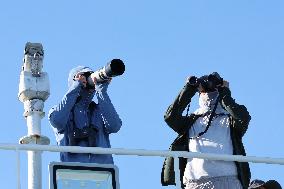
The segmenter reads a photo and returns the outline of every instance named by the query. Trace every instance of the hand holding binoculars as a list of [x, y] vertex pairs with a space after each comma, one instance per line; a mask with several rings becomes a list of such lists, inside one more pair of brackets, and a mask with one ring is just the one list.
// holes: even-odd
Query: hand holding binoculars
[[214, 72], [209, 75], [205, 75], [198, 78], [195, 76], [190, 76], [187, 80], [187, 82], [188, 84], [197, 88], [199, 92], [212, 92], [218, 90], [219, 87], [229, 87], [229, 82], [225, 81], [217, 72]]

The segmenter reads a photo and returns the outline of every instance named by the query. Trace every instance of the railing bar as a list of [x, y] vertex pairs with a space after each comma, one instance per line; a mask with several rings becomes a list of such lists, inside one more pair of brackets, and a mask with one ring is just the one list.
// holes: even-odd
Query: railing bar
[[172, 157], [196, 158], [206, 159], [211, 160], [234, 161], [243, 162], [264, 163], [271, 164], [277, 164], [284, 165], [284, 158], [279, 158], [257, 157], [252, 156], [230, 155], [226, 155], [203, 153], [189, 152], [179, 151], [145, 150], [129, 149], [111, 148], [89, 147], [67, 146], [58, 146], [38, 145], [16, 144], [0, 144], [0, 149], [7, 150], [15, 150], [16, 148], [19, 150], [39, 151], [62, 152], [84, 153], [103, 154], [129, 155], [148, 156]]

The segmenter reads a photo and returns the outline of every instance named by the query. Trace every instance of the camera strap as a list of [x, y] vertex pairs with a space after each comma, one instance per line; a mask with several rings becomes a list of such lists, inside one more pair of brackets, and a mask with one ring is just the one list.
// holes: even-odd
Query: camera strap
[[[89, 124], [88, 123], [87, 130], [92, 131], [94, 130], [96, 132], [98, 131], [96, 127], [92, 124], [92, 118], [91, 118], [93, 113], [95, 110], [97, 104], [96, 103], [92, 101], [89, 106], [89, 108], [88, 106], [89, 111], [87, 115]], [[75, 119], [75, 115], [74, 111], [75, 105], [74, 105], [71, 110], [70, 113], [71, 113], [70, 122], [70, 131], [68, 132], [72, 132], [76, 130], [75, 129], [79, 130], [83, 130], [81, 129], [76, 126]]]
[[210, 115], [209, 120], [206, 127], [204, 131], [199, 133], [195, 136], [193, 137], [189, 137], [189, 139], [196, 139], [205, 134], [208, 130], [211, 125], [211, 123], [213, 119], [214, 115], [216, 115], [215, 112], [217, 108], [217, 106], [219, 102], [220, 96], [218, 96], [216, 100], [216, 102], [213, 109], [211, 114]]

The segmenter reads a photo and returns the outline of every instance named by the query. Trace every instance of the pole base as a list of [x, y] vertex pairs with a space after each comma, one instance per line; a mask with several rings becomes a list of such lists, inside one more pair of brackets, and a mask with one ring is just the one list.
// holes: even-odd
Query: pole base
[[39, 135], [28, 135], [30, 136], [25, 136], [21, 138], [20, 137], [19, 144], [34, 144], [45, 145], [49, 145], [50, 143], [50, 139], [48, 137]]

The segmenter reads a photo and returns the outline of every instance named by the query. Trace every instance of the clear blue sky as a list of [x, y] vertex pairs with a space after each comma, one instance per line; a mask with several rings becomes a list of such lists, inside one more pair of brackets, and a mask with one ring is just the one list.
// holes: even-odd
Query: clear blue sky
[[[284, 125], [283, 112], [284, 102], [283, 98], [284, 26], [284, 2], [280, 0], [250, 0], [228, 1], [224, 0], [184, 1], [154, 1], [150, 0], [138, 1], [125, 0], [115, 1], [66, 1], [22, 1], [10, 0], [0, 2], [1, 81], [1, 143], [17, 143], [18, 139], [27, 134], [26, 122], [22, 115], [24, 110], [23, 105], [17, 98], [19, 78], [25, 42], [41, 42], [45, 48], [44, 70], [50, 74], [51, 94], [45, 105], [45, 112], [61, 100], [67, 89], [67, 78], [69, 70], [78, 65], [85, 65], [98, 69], [114, 58], [120, 58], [125, 61], [126, 71], [124, 75], [114, 79], [109, 88], [109, 95], [123, 121], [123, 126], [119, 133], [111, 136], [112, 147], [119, 148], [166, 150], [176, 135], [163, 121], [163, 115], [167, 107], [174, 99], [183, 85], [188, 75], [203, 75], [217, 70], [230, 84], [232, 94], [236, 101], [247, 106], [252, 118], [249, 128], [244, 138], [247, 154], [253, 156], [278, 157], [284, 158], [283, 141]], [[164, 188], [160, 186], [160, 174], [163, 158], [136, 157], [130, 156], [115, 156], [115, 163], [120, 167], [120, 181], [122, 189]], [[16, 160], [14, 152], [0, 151], [0, 174], [1, 188], [16, 188]], [[252, 177], [265, 180], [276, 179], [284, 186], [284, 166], [277, 165], [251, 164]], [[57, 153], [43, 153], [43, 188], [48, 189], [48, 162], [59, 160]], [[27, 188], [27, 172], [26, 153], [21, 153], [21, 172], [22, 188]], [[52, 146], [56, 144], [55, 139], [46, 117], [42, 121], [42, 134], [50, 137]], [[195, 98], [191, 111], [197, 107]]]

